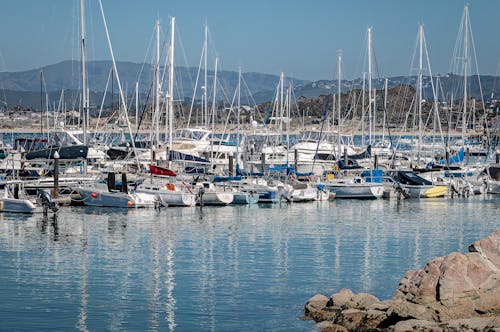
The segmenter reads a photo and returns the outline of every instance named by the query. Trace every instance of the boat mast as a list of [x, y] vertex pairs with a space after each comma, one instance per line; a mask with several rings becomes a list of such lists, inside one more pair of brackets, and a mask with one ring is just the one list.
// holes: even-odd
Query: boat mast
[[160, 71], [160, 22], [158, 19], [156, 22], [156, 46], [155, 69], [155, 114], [154, 119], [155, 117], [155, 132], [156, 142], [152, 144], [152, 154], [154, 154], [154, 150], [156, 146], [159, 146], [160, 142], [159, 134], [160, 106]]
[[[284, 74], [285, 73], [281, 72], [280, 77], [280, 120], [279, 131], [281, 136], [283, 133], [283, 125], [282, 127], [283, 119], [283, 115], [284, 111], [283, 107], [284, 91]], [[280, 138], [280, 142], [282, 139], [283, 138]]]
[[139, 129], [139, 97], [138, 82], [136, 82], [135, 85], [135, 113], [136, 131], [140, 130]]
[[468, 25], [469, 27], [468, 18], [468, 7], [469, 6], [465, 5], [464, 10], [464, 29], [465, 27], [464, 36], [464, 63], [463, 67], [464, 77], [464, 84], [463, 103], [462, 126], [462, 139], [463, 145], [465, 145], [466, 131], [467, 102], [468, 97], [467, 94], [467, 89], [468, 59], [469, 55], [468, 54]]
[[214, 75], [213, 91], [212, 112], [212, 129], [211, 150], [211, 159], [210, 157], [211, 165], [211, 169], [213, 169], [214, 154], [213, 155], [214, 149], [213, 144], [215, 137], [215, 130], [216, 110], [216, 95], [217, 81], [218, 61], [218, 57], [215, 58]]
[[[169, 134], [169, 151], [173, 150], [172, 149], [173, 141], [173, 121], [174, 115], [173, 96], [174, 74], [174, 59], [175, 25], [175, 17], [171, 17], [171, 41], [170, 45], [169, 68], [169, 75], [168, 98], [168, 112]], [[168, 154], [167, 159], [168, 161]]]
[[[286, 117], [287, 117], [286, 128], [287, 134], [286, 132], [287, 142], [287, 151], [289, 151], [290, 147], [290, 137], [289, 132], [290, 134], [291, 118], [292, 96], [292, 91], [293, 85], [292, 87], [292, 83], [290, 80], [289, 85], [287, 91], [287, 109], [286, 107], [287, 112]], [[288, 157], [288, 152], [287, 154], [287, 159]]]
[[209, 125], [208, 114], [208, 101], [207, 97], [208, 81], [207, 77], [208, 57], [208, 27], [207, 23], [205, 23], [204, 32], [205, 37], [204, 38], [204, 86], [203, 97], [204, 101], [203, 110], [203, 118], [204, 126], [208, 127]]
[[118, 85], [120, 97], [120, 101], [125, 117], [132, 145], [133, 151], [137, 161], [137, 165], [141, 165], [140, 164], [138, 156], [136, 149], [135, 142], [130, 122], [129, 120], [127, 107], [120, 80], [116, 65], [116, 63], [112, 46], [107, 25], [107, 22], [104, 14], [104, 10], [102, 4], [102, 0], [99, 0], [99, 4], [105, 30], [109, 49], [112, 60], [113, 68], [116, 75], [116, 80]]
[[237, 135], [236, 156], [236, 164], [238, 167], [239, 160], [239, 156], [240, 136], [240, 118], [241, 98], [241, 67], [239, 67], [238, 70], [238, 75], [237, 96]]
[[384, 99], [384, 110], [383, 117], [382, 136], [382, 142], [386, 141], [385, 140], [385, 131], [387, 112], [387, 104], [388, 86], [388, 78], [385, 79]]
[[43, 137], [43, 114], [44, 110], [43, 101], [43, 70], [40, 70], [40, 132], [42, 139]]
[[337, 159], [339, 160], [342, 153], [341, 150], [341, 78], [342, 76], [341, 69], [342, 53], [340, 49], [338, 52], [338, 102], [337, 100], [338, 105], [337, 110], [338, 108], [338, 122], [337, 126], [338, 134], [338, 147], [337, 152], [338, 150]]
[[81, 74], [82, 84], [81, 101], [82, 107], [81, 116], [82, 122], [83, 140], [83, 144], [86, 145], [87, 143], [87, 100], [86, 95], [87, 97], [86, 80], [86, 71], [85, 48], [85, 31], [84, 8], [84, 0], [80, 0], [80, 15], [81, 49]]
[[418, 136], [417, 157], [417, 164], [419, 161], [422, 142], [422, 86], [423, 58], [423, 25], [419, 25], [419, 67], [417, 87], [417, 92], [418, 96], [417, 100], [418, 114]]
[[369, 112], [369, 144], [373, 143], [372, 142], [372, 125], [374, 128], [372, 119], [372, 86], [372, 57], [371, 53], [372, 49], [372, 27], [368, 28], [368, 90]]
[[365, 102], [366, 78], [366, 74], [367, 73], [363, 72], [362, 87], [362, 104], [361, 123], [361, 128], [362, 138], [361, 142], [363, 146], [365, 143], [365, 111], [366, 111], [365, 106]]

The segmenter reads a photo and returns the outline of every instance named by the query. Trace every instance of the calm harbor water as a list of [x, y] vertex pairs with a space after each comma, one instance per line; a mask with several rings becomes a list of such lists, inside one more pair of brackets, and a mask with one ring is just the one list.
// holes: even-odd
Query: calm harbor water
[[62, 208], [55, 223], [40, 216], [0, 215], [0, 330], [92, 330], [265, 331], [302, 331], [315, 329], [312, 322], [299, 320], [304, 302], [315, 293], [331, 294], [344, 287], [359, 292], [370, 292], [382, 299], [390, 298], [407, 269], [421, 268], [429, 259], [456, 251], [465, 252], [468, 245], [500, 227], [500, 196], [478, 196], [468, 199], [405, 200], [400, 202], [383, 200], [369, 201], [342, 200], [304, 204], [240, 206], [193, 208], [168, 208], [160, 211], [103, 209], [78, 207]]

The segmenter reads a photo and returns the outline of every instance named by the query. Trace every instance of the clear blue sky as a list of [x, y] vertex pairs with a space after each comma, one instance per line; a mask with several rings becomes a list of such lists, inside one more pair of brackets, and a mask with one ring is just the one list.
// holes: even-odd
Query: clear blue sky
[[[284, 71], [287, 76], [311, 80], [328, 79], [334, 75], [337, 50], [342, 48], [346, 78], [360, 77], [362, 69], [361, 61], [367, 27], [373, 26], [373, 41], [379, 68], [382, 76], [404, 75], [408, 73], [419, 22], [424, 22], [433, 72], [448, 73], [465, 1], [458, 0], [301, 0], [246, 0], [102, 0], [116, 57], [122, 61], [142, 62], [145, 57], [149, 63], [152, 56], [145, 54], [154, 29], [155, 20], [160, 17], [164, 32], [168, 30], [169, 16], [175, 16], [177, 24], [177, 46], [182, 41], [187, 61], [183, 57], [180, 47], [176, 47], [176, 65], [197, 66], [203, 41], [203, 25], [206, 20], [223, 70], [236, 70], [240, 65], [245, 73], [252, 71], [274, 74]], [[0, 4], [0, 71], [15, 71], [32, 69], [66, 60], [79, 59], [79, 0], [3, 0]], [[477, 0], [468, 2], [481, 74], [495, 74], [500, 56], [499, 0]], [[88, 60], [110, 59], [97, 0], [86, 0]]]

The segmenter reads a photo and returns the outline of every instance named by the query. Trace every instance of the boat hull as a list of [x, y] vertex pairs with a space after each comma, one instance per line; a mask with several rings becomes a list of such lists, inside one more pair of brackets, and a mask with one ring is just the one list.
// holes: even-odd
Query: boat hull
[[233, 201], [234, 197], [232, 193], [226, 192], [222, 192], [208, 191], [204, 193], [203, 192], [202, 198], [198, 197], [197, 201], [197, 205], [213, 205], [218, 206], [231, 204]]
[[149, 207], [154, 206], [154, 199], [148, 199], [137, 194], [130, 194], [119, 192], [107, 192], [99, 190], [82, 188], [76, 188], [75, 191], [79, 194], [84, 205], [100, 207], [132, 208]]
[[27, 160], [40, 159], [54, 159], [55, 152], [58, 152], [59, 156], [59, 159], [65, 160], [76, 159], [83, 159], [87, 158], [88, 150], [88, 146], [84, 145], [74, 145], [70, 146], [55, 147], [27, 152], [25, 157]]
[[253, 193], [240, 192], [236, 193], [233, 193], [233, 200], [232, 204], [256, 204], [259, 200], [260, 195]]
[[36, 213], [43, 212], [43, 209], [41, 207], [37, 207], [34, 203], [29, 200], [25, 199], [3, 198], [0, 201], [0, 212], [21, 213]]
[[346, 199], [376, 199], [381, 198], [384, 190], [382, 185], [362, 184], [358, 184], [355, 183], [351, 184], [325, 184], [323, 188], [335, 193], [335, 198]]
[[402, 185], [403, 188], [407, 189], [410, 198], [432, 198], [443, 197], [448, 192], [448, 188], [444, 186], [440, 186], [426, 185], [422, 186], [412, 185]]

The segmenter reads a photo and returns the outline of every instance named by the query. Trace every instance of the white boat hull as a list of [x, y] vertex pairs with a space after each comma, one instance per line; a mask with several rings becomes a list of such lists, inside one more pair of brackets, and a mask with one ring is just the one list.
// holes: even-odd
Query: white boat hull
[[0, 199], [0, 212], [23, 213], [38, 213], [43, 212], [43, 208], [35, 205], [34, 203], [27, 199], [4, 198], [5, 197]]
[[79, 194], [84, 204], [89, 206], [104, 207], [131, 208], [154, 207], [155, 203], [155, 199], [153, 195], [142, 193], [137, 193], [131, 194], [120, 192], [109, 192], [93, 188], [73, 188]]
[[201, 205], [203, 202], [203, 205], [227, 205], [232, 203], [234, 198], [232, 193], [227, 192], [207, 191], [203, 193], [202, 198], [198, 197], [197, 202], [198, 205]]
[[382, 184], [364, 183], [324, 183], [325, 189], [335, 193], [335, 198], [354, 199], [377, 199], [382, 197], [384, 189]]

